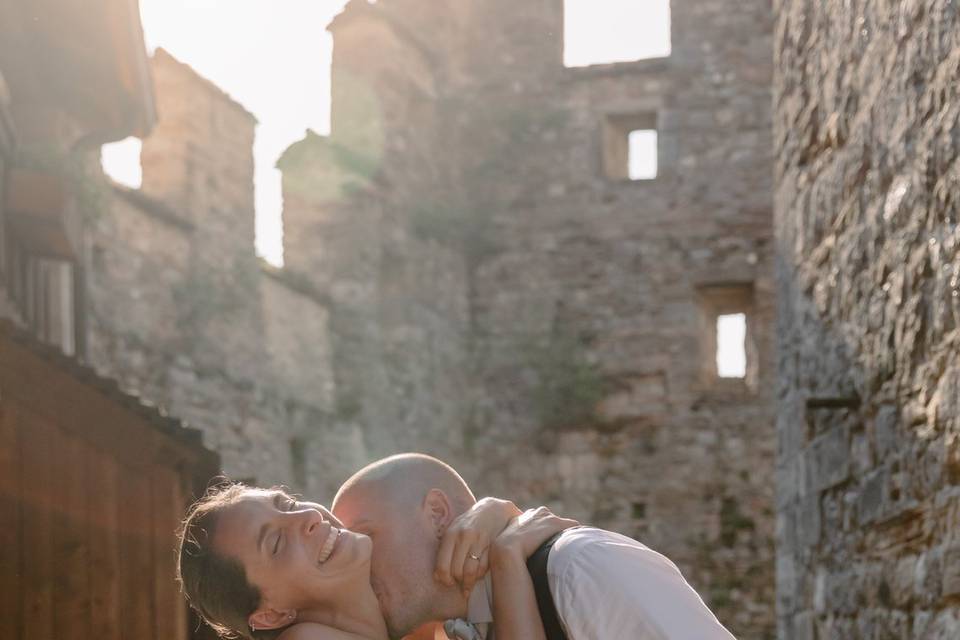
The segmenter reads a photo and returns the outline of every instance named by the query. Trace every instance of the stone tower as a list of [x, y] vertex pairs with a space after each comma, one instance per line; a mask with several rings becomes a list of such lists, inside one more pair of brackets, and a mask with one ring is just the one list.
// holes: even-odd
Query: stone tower
[[[772, 13], [768, 2], [673, 2], [673, 52], [669, 58], [567, 69], [562, 62], [563, 2], [352, 1], [330, 27], [334, 37], [332, 130], [329, 138], [310, 134], [283, 156], [286, 267], [330, 296], [334, 378], [340, 417], [365, 432], [372, 455], [417, 448], [449, 459], [481, 493], [503, 494], [528, 504], [546, 502], [561, 512], [638, 537], [673, 557], [739, 638], [769, 638], [773, 628], [773, 320], [770, 90]], [[715, 363], [718, 315], [746, 315], [746, 372], [741, 378], [720, 378]], [[629, 180], [629, 137], [635, 130], [656, 131], [659, 168], [655, 179]]]

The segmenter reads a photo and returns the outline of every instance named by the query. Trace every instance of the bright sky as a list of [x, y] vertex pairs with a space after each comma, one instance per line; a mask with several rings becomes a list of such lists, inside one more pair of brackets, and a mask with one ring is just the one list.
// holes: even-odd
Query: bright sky
[[565, 0], [564, 33], [564, 65], [571, 67], [668, 56], [671, 51], [669, 0]]
[[[149, 52], [160, 46], [216, 84], [255, 115], [259, 121], [254, 149], [255, 163], [256, 250], [273, 264], [282, 264], [281, 186], [279, 172], [273, 167], [281, 152], [293, 142], [303, 137], [307, 127], [325, 134], [329, 128], [329, 71], [332, 41], [325, 27], [342, 8], [347, 0], [140, 0], [141, 16]], [[104, 148], [104, 165], [107, 173], [123, 184], [139, 186], [139, 141], [131, 140]]]
[[[140, 0], [142, 22], [149, 51], [160, 46], [226, 91], [259, 119], [255, 145], [256, 250], [271, 263], [282, 264], [282, 239], [280, 174], [273, 167], [281, 152], [310, 128], [325, 134], [329, 128], [329, 70], [332, 42], [325, 25], [345, 6], [347, 0]], [[566, 0], [564, 65], [574, 66], [669, 55], [669, 0]], [[131, 140], [104, 147], [103, 160], [105, 171], [120, 183], [139, 188], [139, 140]]]
[[745, 378], [746, 368], [745, 339], [746, 335], [746, 315], [742, 314], [719, 315], [717, 319], [717, 352], [716, 357], [718, 376], [724, 378]]

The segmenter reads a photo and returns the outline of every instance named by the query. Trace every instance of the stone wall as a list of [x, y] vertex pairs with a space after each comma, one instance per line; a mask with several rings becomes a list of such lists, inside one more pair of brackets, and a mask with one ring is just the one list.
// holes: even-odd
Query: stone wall
[[960, 14], [952, 3], [935, 0], [895, 3], [791, 0], [777, 3], [775, 98], [777, 271], [779, 310], [779, 380], [777, 530], [777, 579], [779, 631], [782, 639], [841, 638], [953, 639], [960, 636], [960, 252], [958, 156], [960, 149]]
[[[263, 265], [254, 255], [253, 168], [254, 118], [224, 93], [160, 49], [152, 60], [160, 121], [144, 143], [142, 155], [143, 188], [131, 190], [103, 183], [103, 209], [90, 220], [85, 249], [87, 357], [99, 370], [202, 431], [207, 445], [220, 453], [226, 475], [263, 484], [281, 483], [329, 499], [342, 479], [366, 459], [362, 437], [335, 419], [328, 303], [305, 283]], [[305, 464], [309, 456], [335, 446], [341, 453], [325, 467]]]
[[[371, 456], [421, 449], [451, 460], [480, 493], [506, 495], [526, 504], [546, 502], [560, 512], [637, 537], [671, 556], [739, 638], [773, 636], [773, 490], [772, 337], [773, 317], [770, 90], [772, 13], [768, 2], [673, 2], [673, 55], [666, 59], [571, 69], [562, 67], [562, 2], [533, 2], [352, 1], [330, 27], [334, 37], [332, 132], [328, 138], [310, 134], [283, 156], [286, 265], [328, 296], [338, 414], [369, 435]], [[659, 134], [659, 177], [635, 183], [608, 177], [604, 171], [605, 135], [626, 136], [621, 123], [652, 117]], [[716, 312], [731, 305], [749, 313], [750, 364], [746, 380], [716, 379], [711, 344]]]

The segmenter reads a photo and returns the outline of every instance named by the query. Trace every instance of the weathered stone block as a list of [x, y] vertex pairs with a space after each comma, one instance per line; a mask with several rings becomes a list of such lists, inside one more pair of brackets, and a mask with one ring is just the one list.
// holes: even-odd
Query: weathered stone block
[[876, 449], [876, 454], [879, 458], [883, 458], [891, 452], [896, 444], [897, 426], [899, 417], [899, 413], [896, 407], [892, 405], [882, 405], [878, 411], [873, 422], [874, 427], [873, 432], [874, 445]]
[[793, 640], [815, 640], [815, 636], [814, 612], [805, 611], [794, 616], [792, 625], [790, 625], [791, 629], [791, 634], [789, 637]]
[[922, 635], [917, 636], [918, 640], [951, 640], [960, 637], [960, 611], [955, 607], [950, 607], [933, 615], [933, 617], [923, 630]]
[[849, 434], [848, 429], [843, 425], [835, 428], [813, 441], [807, 450], [807, 473], [815, 488], [822, 491], [842, 482], [849, 478], [850, 468], [850, 457]]
[[942, 594], [946, 597], [956, 597], [960, 596], [960, 543], [955, 543], [945, 549], [943, 553], [942, 570]]
[[796, 523], [796, 537], [798, 544], [802, 547], [813, 547], [820, 541], [821, 531], [821, 498], [819, 494], [811, 493], [802, 498], [798, 502], [798, 507]]

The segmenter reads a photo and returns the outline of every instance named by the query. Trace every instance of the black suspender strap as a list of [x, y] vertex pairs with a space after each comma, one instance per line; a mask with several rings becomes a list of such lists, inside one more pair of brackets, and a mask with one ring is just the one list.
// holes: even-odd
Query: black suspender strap
[[527, 567], [533, 581], [535, 594], [539, 611], [546, 634], [547, 640], [568, 640], [560, 621], [549, 586], [547, 574], [548, 557], [554, 544], [563, 532], [559, 532], [542, 544], [527, 560]]

